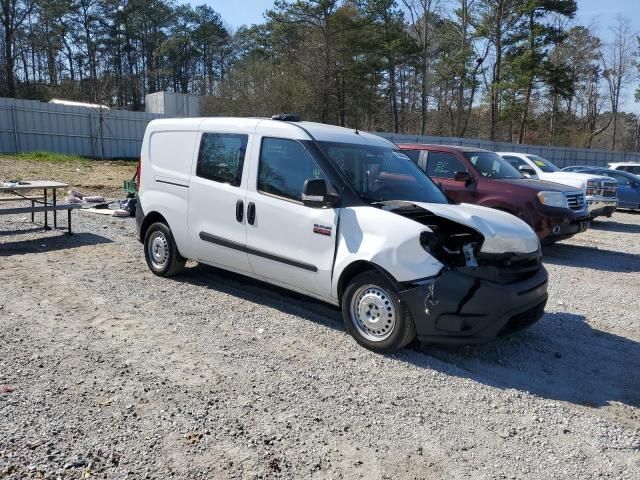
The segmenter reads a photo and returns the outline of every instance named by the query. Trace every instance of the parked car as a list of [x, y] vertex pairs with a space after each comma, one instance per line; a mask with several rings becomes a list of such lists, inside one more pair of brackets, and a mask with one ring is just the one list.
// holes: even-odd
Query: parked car
[[572, 165], [574, 166], [570, 166], [562, 168], [561, 171], [566, 172], [580, 172], [583, 170], [592, 168], [594, 168], [590, 166]]
[[550, 161], [537, 155], [509, 152], [497, 152], [501, 156], [526, 176], [531, 178], [549, 181], [571, 186], [581, 189], [585, 194], [591, 219], [601, 216], [610, 217], [617, 208], [617, 182], [612, 178], [590, 174], [562, 171]]
[[541, 317], [547, 297], [547, 273], [541, 263], [539, 239], [528, 225], [512, 215], [475, 205], [452, 205], [434, 183], [395, 145], [379, 137], [354, 130], [306, 122], [286, 116], [274, 119], [206, 118], [153, 120], [147, 127], [141, 151], [137, 224], [148, 266], [155, 275], [168, 276], [178, 273], [188, 258], [251, 277], [340, 306], [347, 330], [361, 345], [379, 352], [391, 352], [408, 344], [416, 337], [424, 342], [478, 343], [528, 327]]
[[589, 225], [589, 217], [584, 193], [579, 189], [555, 183], [525, 178], [519, 171], [496, 153], [476, 148], [417, 144], [419, 145], [400, 145], [401, 150], [408, 154], [434, 181], [438, 182], [449, 197], [455, 201], [477, 204], [508, 212], [522, 219], [534, 229], [543, 243], [549, 243], [570, 237], [587, 229]]
[[574, 167], [579, 172], [606, 176], [615, 179], [618, 183], [618, 209], [640, 209], [640, 177], [622, 170], [614, 170], [595, 167]]
[[609, 163], [609, 169], [614, 170], [618, 170], [625, 171], [631, 173], [635, 175], [640, 175], [640, 162], [617, 162], [615, 163]]

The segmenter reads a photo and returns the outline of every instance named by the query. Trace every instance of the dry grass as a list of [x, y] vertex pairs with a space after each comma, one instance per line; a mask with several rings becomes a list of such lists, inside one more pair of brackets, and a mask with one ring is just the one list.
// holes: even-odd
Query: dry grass
[[123, 182], [132, 178], [136, 169], [136, 163], [132, 161], [107, 161], [91, 160], [79, 157], [41, 152], [35, 152], [16, 155], [0, 155], [0, 181], [9, 180], [53, 180], [67, 183], [77, 190], [92, 194], [98, 194], [114, 198], [124, 197]]

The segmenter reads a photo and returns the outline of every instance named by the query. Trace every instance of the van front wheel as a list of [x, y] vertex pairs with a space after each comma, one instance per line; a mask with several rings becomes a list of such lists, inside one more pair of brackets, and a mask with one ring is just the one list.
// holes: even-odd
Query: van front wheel
[[342, 311], [346, 329], [360, 345], [379, 353], [389, 353], [405, 347], [414, 339], [416, 334], [414, 322], [400, 301], [400, 297], [396, 289], [378, 272], [365, 272], [355, 276], [346, 289], [342, 301]]
[[145, 258], [150, 269], [154, 274], [164, 277], [169, 277], [177, 274], [181, 271], [185, 264], [186, 260], [180, 256], [173, 236], [169, 227], [165, 223], [156, 222], [149, 227], [146, 233], [144, 242]]

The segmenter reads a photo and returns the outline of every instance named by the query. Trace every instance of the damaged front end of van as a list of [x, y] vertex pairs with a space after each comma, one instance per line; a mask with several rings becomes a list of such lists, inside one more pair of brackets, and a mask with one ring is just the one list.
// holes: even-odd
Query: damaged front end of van
[[443, 265], [438, 275], [400, 284], [400, 295], [415, 324], [419, 340], [423, 342], [452, 343], [480, 343], [498, 336], [505, 336], [529, 327], [542, 317], [547, 300], [548, 275], [541, 262], [541, 249], [534, 233], [516, 217], [494, 210], [487, 214], [488, 209], [467, 204], [459, 205], [424, 204], [409, 202], [385, 202], [383, 209], [410, 219], [426, 227], [421, 233], [419, 241], [423, 249]]

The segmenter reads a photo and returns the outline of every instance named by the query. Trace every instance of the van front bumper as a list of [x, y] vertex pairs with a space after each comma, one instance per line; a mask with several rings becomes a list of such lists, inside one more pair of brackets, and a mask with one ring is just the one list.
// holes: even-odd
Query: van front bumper
[[428, 280], [420, 285], [412, 285], [400, 293], [403, 302], [410, 312], [416, 327], [418, 340], [428, 343], [456, 343], [460, 344], [481, 343], [496, 337], [508, 335], [526, 328], [538, 321], [543, 315], [547, 299], [548, 273], [542, 265], [537, 272], [525, 280], [514, 283], [500, 284], [472, 276], [455, 269], [450, 270], [433, 279]]

